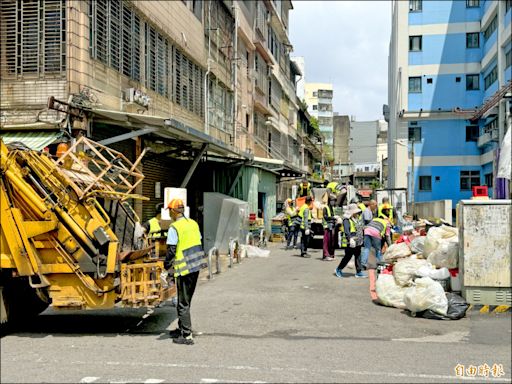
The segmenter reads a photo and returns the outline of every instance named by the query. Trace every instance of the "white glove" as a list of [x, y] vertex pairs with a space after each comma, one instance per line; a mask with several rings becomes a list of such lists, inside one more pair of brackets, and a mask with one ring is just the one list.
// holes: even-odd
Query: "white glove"
[[308, 236], [310, 235], [310, 229], [306, 229], [305, 231], [305, 235]]
[[355, 248], [356, 246], [356, 242], [354, 238], [350, 238], [349, 243], [349, 247], [351, 248]]

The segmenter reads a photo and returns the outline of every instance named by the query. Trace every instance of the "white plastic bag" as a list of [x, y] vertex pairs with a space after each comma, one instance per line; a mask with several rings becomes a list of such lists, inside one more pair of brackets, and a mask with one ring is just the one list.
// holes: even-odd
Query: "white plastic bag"
[[376, 282], [376, 293], [379, 300], [383, 305], [403, 309], [407, 308], [404, 302], [404, 297], [407, 287], [401, 287], [396, 284], [395, 279], [392, 274], [380, 274]]
[[384, 260], [384, 261], [389, 262], [402, 258], [407, 257], [411, 255], [411, 250], [408, 245], [404, 242], [396, 244], [391, 244], [387, 249], [383, 256]]
[[448, 301], [444, 290], [440, 283], [428, 277], [420, 278], [415, 280], [414, 285], [406, 289], [404, 296], [404, 302], [408, 310], [414, 313], [420, 312], [429, 309], [441, 315], [447, 315]]
[[441, 240], [437, 249], [430, 253], [427, 259], [429, 262], [437, 267], [445, 267], [450, 269], [458, 267], [459, 248], [458, 241], [445, 240]]
[[426, 241], [426, 236], [418, 236], [411, 240], [410, 247], [411, 250], [413, 254], [423, 253], [424, 249], [425, 239]]
[[243, 250], [244, 248], [247, 256], [248, 257], [268, 257], [270, 254], [270, 250], [264, 250], [258, 247], [253, 246], [249, 245], [243, 245]]
[[420, 267], [416, 272], [416, 275], [420, 277], [429, 277], [433, 279], [434, 280], [442, 280], [446, 279], [450, 277], [450, 273], [448, 269], [443, 267], [444, 268], [436, 269], [429, 263], [427, 266]]
[[410, 257], [398, 260], [393, 268], [393, 275], [397, 284], [402, 287], [405, 286], [410, 285], [414, 279], [416, 275], [417, 270], [422, 267], [428, 265], [428, 261], [421, 259], [417, 259], [414, 255]]
[[438, 227], [434, 227], [430, 228], [427, 234], [424, 244], [424, 248], [423, 253], [427, 257], [434, 251], [439, 247], [440, 242], [447, 241], [458, 242], [458, 229], [442, 225], [443, 226]]

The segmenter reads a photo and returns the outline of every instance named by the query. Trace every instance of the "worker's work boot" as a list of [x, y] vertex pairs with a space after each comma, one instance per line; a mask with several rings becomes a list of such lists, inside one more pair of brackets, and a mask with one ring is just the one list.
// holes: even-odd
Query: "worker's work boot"
[[173, 343], [188, 345], [193, 345], [194, 343], [193, 337], [192, 334], [188, 334], [188, 335], [181, 334], [178, 338], [173, 338]]

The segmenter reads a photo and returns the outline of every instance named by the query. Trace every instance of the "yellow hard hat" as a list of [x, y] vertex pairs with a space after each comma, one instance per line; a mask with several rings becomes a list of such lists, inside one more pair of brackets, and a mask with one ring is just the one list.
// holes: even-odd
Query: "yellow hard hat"
[[170, 201], [168, 205], [168, 209], [175, 210], [183, 209], [184, 208], [184, 204], [182, 200], [183, 199], [175, 198]]

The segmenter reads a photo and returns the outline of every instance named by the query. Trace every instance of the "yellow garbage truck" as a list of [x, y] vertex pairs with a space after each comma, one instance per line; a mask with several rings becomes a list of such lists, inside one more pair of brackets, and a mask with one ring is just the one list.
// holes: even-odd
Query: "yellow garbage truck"
[[7, 146], [0, 139], [0, 299], [1, 321], [15, 322], [40, 313], [49, 306], [56, 309], [90, 309], [111, 308], [117, 305], [127, 307], [153, 307], [175, 294], [175, 287], [165, 276], [163, 262], [145, 240], [138, 218], [131, 206], [132, 199], [145, 199], [134, 192], [144, 177], [139, 168], [142, 155], [132, 163], [123, 154], [81, 136], [57, 157], [46, 152], [29, 149], [22, 143], [12, 143]]

